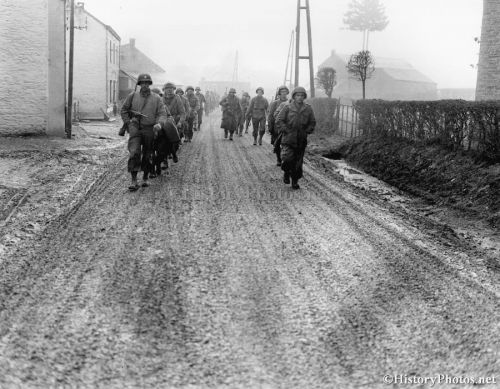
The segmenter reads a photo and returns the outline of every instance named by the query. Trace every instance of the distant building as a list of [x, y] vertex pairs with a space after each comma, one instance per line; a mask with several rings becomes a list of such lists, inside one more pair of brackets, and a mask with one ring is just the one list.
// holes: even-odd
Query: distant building
[[65, 136], [65, 52], [64, 48], [65, 26], [65, 0], [33, 0], [31, 1], [0, 1], [0, 12], [2, 19], [0, 26], [0, 69], [2, 70], [3, 86], [0, 90], [0, 135], [22, 135], [44, 133], [50, 135]]
[[[168, 81], [167, 78], [166, 71], [143, 53], [136, 47], [136, 40], [131, 37], [129, 43], [121, 46], [120, 57], [120, 68], [127, 74], [135, 78], [142, 73], [147, 73], [151, 75], [153, 82], [153, 86], [161, 88]], [[126, 90], [121, 90], [119, 95], [123, 95]]]
[[[81, 119], [102, 119], [106, 113], [111, 111], [113, 104], [118, 98], [118, 87], [120, 63], [120, 37], [109, 25], [105, 24], [86, 10], [83, 2], [78, 2], [75, 7], [74, 65], [73, 88], [73, 99], [77, 106], [75, 114]], [[69, 8], [66, 15], [69, 19]], [[69, 37], [66, 43], [69, 44]]]
[[252, 90], [250, 90], [251, 86], [249, 82], [217, 81], [210, 81], [202, 80], [199, 85], [203, 92], [209, 91], [216, 92], [220, 97], [226, 94], [230, 88], [235, 88], [237, 92], [237, 95], [241, 97], [242, 92], [247, 92], [251, 95], [253, 95]]
[[497, 0], [483, 0], [483, 10], [482, 31], [480, 41], [480, 49], [476, 90], [476, 100], [500, 100], [500, 7], [500, 2]]
[[119, 78], [119, 100], [122, 100], [126, 98], [133, 90], [134, 92], [137, 82], [137, 77], [132, 75], [128, 73], [122, 69], [120, 69]]
[[[375, 57], [375, 70], [371, 77], [366, 83], [366, 99], [404, 100], [433, 100], [437, 99], [437, 84], [414, 68], [404, 60], [396, 59]], [[362, 91], [361, 82], [351, 78], [346, 67], [351, 55], [338, 54], [332, 51], [331, 56], [321, 63], [319, 68], [328, 67], [333, 67], [337, 73], [337, 84], [333, 91], [333, 97], [345, 97], [351, 99], [358, 99], [362, 98]]]
[[475, 99], [475, 88], [443, 88], [438, 90], [438, 99], [459, 99], [464, 100], [471, 101]]

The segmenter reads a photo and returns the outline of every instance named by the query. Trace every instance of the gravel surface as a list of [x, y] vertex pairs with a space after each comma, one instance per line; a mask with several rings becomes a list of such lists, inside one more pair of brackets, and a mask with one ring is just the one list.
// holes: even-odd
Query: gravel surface
[[[179, 164], [171, 164], [170, 174], [152, 180], [151, 186], [129, 194], [124, 148], [80, 199], [15, 251], [5, 251], [0, 266], [0, 387], [192, 388], [372, 388], [403, 387], [382, 382], [387, 373], [431, 378], [439, 374], [470, 377], [495, 376], [500, 370], [499, 272], [486, 266], [491, 257], [445, 237], [441, 231], [381, 204], [314, 163], [307, 164], [299, 192], [284, 185], [269, 144], [253, 146], [249, 136], [224, 141], [217, 116], [208, 118], [192, 142], [182, 146]], [[453, 384], [435, 387], [469, 387]]]

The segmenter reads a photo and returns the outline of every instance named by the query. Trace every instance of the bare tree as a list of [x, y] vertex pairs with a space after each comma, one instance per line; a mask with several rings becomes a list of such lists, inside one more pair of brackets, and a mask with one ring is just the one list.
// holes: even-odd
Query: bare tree
[[318, 87], [323, 89], [329, 98], [332, 98], [333, 89], [337, 83], [336, 78], [336, 70], [331, 67], [324, 67], [319, 69], [316, 75], [316, 79], [315, 80]]
[[365, 88], [366, 80], [371, 77], [375, 69], [375, 65], [374, 60], [370, 52], [366, 50], [364, 50], [352, 55], [346, 67], [351, 77], [358, 80], [362, 82], [362, 91], [363, 101], [365, 98]]
[[350, 30], [361, 31], [363, 32], [363, 45], [362, 50], [368, 50], [368, 45], [369, 33], [372, 31], [381, 31], [385, 29], [389, 22], [387, 17], [385, 14], [385, 8], [380, 2], [380, 0], [353, 0], [349, 5], [349, 10], [345, 13], [343, 21], [348, 27]]

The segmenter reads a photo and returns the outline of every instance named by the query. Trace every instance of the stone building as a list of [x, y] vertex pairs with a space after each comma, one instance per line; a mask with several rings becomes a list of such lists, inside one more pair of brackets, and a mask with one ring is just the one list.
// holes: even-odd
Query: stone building
[[[167, 80], [166, 71], [136, 47], [136, 39], [131, 38], [128, 44], [122, 45], [120, 53], [120, 67], [123, 72], [122, 77], [126, 75], [136, 79], [139, 74], [143, 73], [147, 73], [151, 75], [153, 82], [153, 87], [157, 87], [161, 89], [165, 82], [173, 80]], [[120, 90], [120, 95], [126, 94], [126, 90]], [[125, 81], [123, 81], [123, 85], [125, 85]]]
[[0, 0], [0, 9], [1, 20], [0, 27], [0, 69], [3, 80], [3, 86], [0, 90], [0, 135], [15, 135], [42, 134], [64, 136], [65, 132], [65, 16], [65, 0], [33, 0], [29, 1], [11, 0]]
[[500, 100], [500, 1], [496, 0], [483, 0], [483, 12], [482, 31], [480, 41], [480, 50], [478, 68], [478, 75], [476, 89], [476, 100]]
[[[417, 70], [409, 63], [400, 59], [375, 57], [375, 70], [370, 79], [366, 80], [366, 99], [373, 99], [398, 100], [433, 100], [437, 99], [437, 84], [429, 78]], [[319, 68], [326, 67], [332, 67], [336, 70], [337, 80], [337, 84], [334, 89], [332, 96], [351, 99], [358, 99], [362, 98], [362, 89], [361, 82], [350, 77], [346, 67], [351, 55], [339, 54], [332, 50], [331, 56], [318, 66]], [[321, 90], [316, 94], [320, 96]]]
[[[78, 2], [75, 7], [74, 65], [73, 86], [73, 99], [76, 105], [75, 115], [82, 119], [104, 119], [104, 112], [109, 113], [112, 109], [113, 103], [118, 100], [118, 96], [120, 61], [120, 37], [110, 26], [105, 24], [85, 9], [83, 2]], [[69, 8], [66, 14], [69, 18]]]

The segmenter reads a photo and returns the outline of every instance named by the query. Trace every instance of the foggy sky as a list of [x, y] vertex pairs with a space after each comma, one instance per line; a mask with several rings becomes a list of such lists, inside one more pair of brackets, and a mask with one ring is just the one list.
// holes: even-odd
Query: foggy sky
[[[253, 86], [275, 87], [283, 82], [290, 35], [296, 24], [296, 0], [105, 0], [87, 0], [84, 7], [100, 20], [114, 28], [121, 37], [123, 45], [135, 37], [137, 47], [166, 70], [171, 81], [186, 84], [197, 84], [201, 78], [232, 80], [235, 52], [239, 51], [239, 81], [251, 81]], [[439, 88], [460, 87], [475, 87], [477, 72], [470, 65], [478, 62], [479, 45], [473, 39], [481, 33], [482, 0], [383, 0], [390, 25], [383, 31], [371, 33], [369, 49], [375, 56], [404, 59], [437, 83]], [[310, 0], [312, 26], [314, 69], [335, 50], [343, 54], [351, 54], [362, 49], [362, 33], [345, 30], [342, 20], [350, 0]], [[309, 84], [305, 61], [301, 69], [301, 85]], [[301, 54], [306, 54], [307, 43], [303, 38]]]

